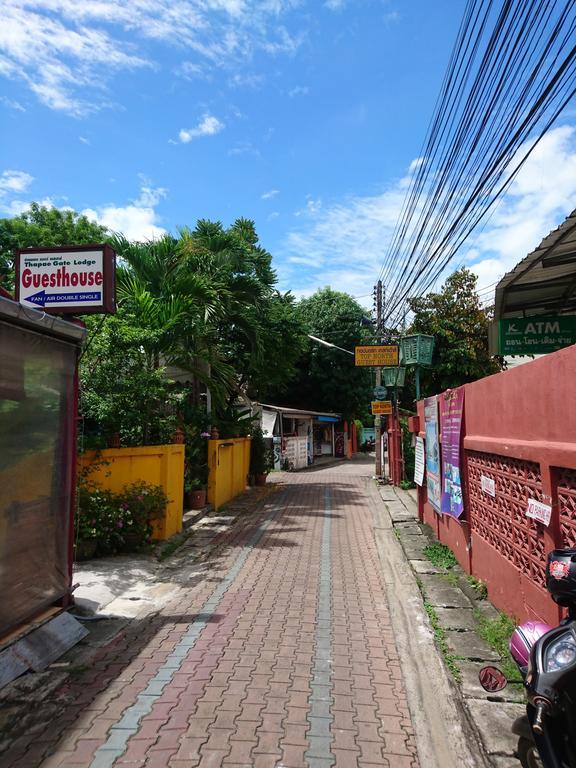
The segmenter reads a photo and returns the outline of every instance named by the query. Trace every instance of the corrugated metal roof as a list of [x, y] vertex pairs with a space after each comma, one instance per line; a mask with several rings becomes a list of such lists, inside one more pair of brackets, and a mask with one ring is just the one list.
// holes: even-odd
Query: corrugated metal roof
[[545, 237], [537, 248], [516, 265], [512, 271], [506, 274], [498, 284], [495, 294], [495, 320], [525, 315], [568, 314], [576, 312], [576, 209], [566, 219], [558, 228]]
[[84, 327], [32, 307], [24, 306], [17, 302], [0, 296], [0, 321], [7, 321], [69, 341], [80, 344], [88, 333]]
[[281, 406], [260, 403], [261, 407], [267, 409], [276, 411], [291, 417], [302, 416], [302, 417], [319, 416], [328, 416], [330, 417], [341, 418], [341, 414], [328, 412], [318, 412], [309, 410], [292, 408]]

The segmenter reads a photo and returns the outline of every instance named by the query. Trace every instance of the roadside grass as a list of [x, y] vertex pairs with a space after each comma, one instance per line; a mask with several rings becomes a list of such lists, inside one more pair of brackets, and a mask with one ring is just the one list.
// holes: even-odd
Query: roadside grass
[[487, 585], [481, 580], [471, 575], [467, 575], [466, 578], [469, 584], [474, 590], [476, 594], [476, 598], [479, 600], [486, 600], [488, 596], [488, 592]]
[[449, 547], [439, 542], [435, 542], [424, 547], [424, 554], [427, 558], [434, 566], [448, 570], [451, 570], [457, 563], [457, 559]]
[[460, 586], [460, 579], [459, 575], [453, 572], [448, 572], [443, 574], [439, 574], [440, 578], [441, 578], [455, 588]]
[[516, 622], [504, 613], [500, 613], [497, 618], [490, 619], [483, 615], [480, 610], [474, 608], [474, 617], [478, 626], [478, 633], [490, 646], [494, 650], [500, 655], [502, 670], [510, 683], [522, 683], [522, 679], [518, 671], [518, 668], [509, 651], [509, 643], [510, 637], [516, 626]]
[[440, 651], [449, 670], [457, 683], [460, 683], [462, 679], [462, 674], [457, 664], [458, 657], [451, 652], [447, 644], [445, 631], [441, 625], [434, 607], [425, 599], [424, 606], [432, 627], [435, 642]]
[[416, 577], [416, 581], [423, 597], [424, 607], [429, 619], [432, 628], [434, 640], [437, 647], [440, 651], [449, 670], [457, 683], [460, 683], [462, 679], [462, 674], [460, 669], [457, 664], [459, 657], [452, 653], [449, 648], [447, 643], [445, 630], [441, 625], [435, 609], [427, 599], [422, 580]]

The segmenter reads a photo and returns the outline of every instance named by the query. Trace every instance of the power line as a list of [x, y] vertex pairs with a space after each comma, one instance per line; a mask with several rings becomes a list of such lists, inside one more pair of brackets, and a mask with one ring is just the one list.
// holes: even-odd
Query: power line
[[469, 0], [424, 144], [420, 161], [413, 176], [380, 273], [389, 291], [384, 322], [392, 326], [403, 313], [408, 296], [421, 294], [438, 280], [466, 239], [487, 216], [510, 185], [542, 137], [561, 113], [576, 90], [576, 48], [571, 44], [576, 30], [575, 3], [571, 0], [562, 4], [553, 0], [505, 0], [500, 6], [492, 0]]

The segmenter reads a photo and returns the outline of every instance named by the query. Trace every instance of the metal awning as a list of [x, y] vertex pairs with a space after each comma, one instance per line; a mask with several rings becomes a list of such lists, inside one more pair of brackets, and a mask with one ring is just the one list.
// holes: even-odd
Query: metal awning
[[537, 248], [517, 264], [515, 268], [504, 276], [497, 286], [495, 294], [495, 321], [515, 317], [538, 315], [553, 315], [576, 313], [576, 209], [558, 228], [545, 237]]
[[333, 418], [337, 421], [341, 421], [341, 414], [330, 412], [320, 412], [309, 410], [261, 403], [260, 406], [265, 409], [279, 413], [288, 418], [298, 418], [305, 419], [321, 417], [329, 417]]
[[29, 328], [31, 330], [51, 335], [66, 341], [80, 344], [88, 333], [83, 326], [44, 312], [31, 307], [25, 307], [13, 300], [0, 296], [0, 321], [5, 321]]

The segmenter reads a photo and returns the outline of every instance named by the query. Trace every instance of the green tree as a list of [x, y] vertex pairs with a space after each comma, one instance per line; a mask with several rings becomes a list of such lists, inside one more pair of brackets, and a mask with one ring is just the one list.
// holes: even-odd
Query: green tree
[[438, 293], [430, 293], [423, 297], [413, 298], [408, 302], [414, 317], [408, 332], [432, 335], [436, 338], [432, 368], [421, 371], [421, 390], [423, 394], [434, 394], [495, 373], [500, 370], [498, 363], [490, 356], [488, 346], [488, 330], [491, 314], [488, 309], [483, 308], [476, 292], [477, 277], [469, 270], [462, 268], [453, 273], [446, 281]]
[[34, 247], [52, 247], [72, 245], [100, 244], [109, 240], [110, 234], [106, 228], [71, 210], [63, 210], [32, 203], [29, 209], [19, 215], [12, 218], [0, 219], [0, 285], [12, 293], [14, 286], [14, 260], [18, 249]]
[[85, 447], [103, 447], [111, 434], [119, 433], [123, 445], [155, 444], [169, 442], [176, 425], [176, 411], [178, 403], [178, 393], [165, 374], [163, 367], [156, 365], [150, 351], [158, 345], [158, 330], [142, 326], [141, 318], [122, 306], [115, 315], [102, 317], [92, 316], [86, 318], [89, 335], [80, 363], [80, 413], [84, 420]]
[[205, 319], [202, 338], [205, 354], [219, 354], [219, 360], [235, 373], [229, 381], [227, 404], [229, 408], [240, 393], [261, 399], [271, 388], [284, 389], [295, 374], [295, 364], [304, 347], [305, 339], [302, 324], [296, 314], [292, 294], [281, 294], [276, 288], [277, 277], [272, 267], [272, 256], [260, 245], [253, 221], [241, 218], [226, 230], [219, 222], [200, 220], [195, 229], [182, 231], [179, 249], [185, 256], [185, 269], [211, 280], [221, 301], [220, 309]]
[[293, 297], [276, 291], [276, 275], [271, 265], [272, 257], [259, 243], [254, 224], [246, 219], [239, 219], [227, 230], [218, 222], [199, 220], [194, 230], [183, 229], [178, 239], [169, 235], [146, 243], [131, 243], [121, 236], [115, 237], [113, 244], [124, 266], [118, 271], [118, 294], [124, 307], [129, 308], [142, 325], [155, 333], [150, 340], [155, 346], [150, 351], [157, 363], [167, 362], [189, 371], [195, 379], [194, 400], [199, 403], [201, 384], [210, 387], [216, 411], [228, 413], [240, 392], [258, 397], [267, 387], [284, 385], [293, 374], [295, 361], [302, 352], [304, 340], [302, 325], [296, 316]]
[[[308, 339], [305, 351], [297, 365], [297, 374], [287, 394], [271, 393], [278, 403], [314, 410], [342, 413], [347, 418], [366, 413], [370, 404], [373, 382], [372, 370], [355, 367], [353, 357], [341, 351], [323, 346]], [[367, 342], [367, 333], [360, 323], [366, 312], [350, 295], [325, 288], [296, 304], [296, 313], [308, 333], [353, 352], [355, 346]]]

